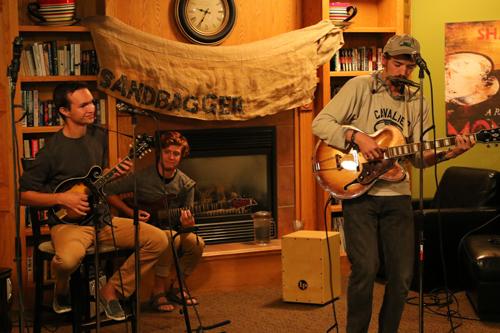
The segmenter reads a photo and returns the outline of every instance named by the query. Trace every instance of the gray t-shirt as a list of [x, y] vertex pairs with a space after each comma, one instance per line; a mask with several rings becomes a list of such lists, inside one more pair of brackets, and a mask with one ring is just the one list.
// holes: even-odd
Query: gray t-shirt
[[[108, 162], [107, 138], [106, 133], [102, 130], [97, 128], [89, 127], [85, 136], [76, 139], [67, 137], [63, 134], [62, 130], [57, 132], [48, 140], [46, 144], [39, 152], [34, 160], [27, 163], [24, 171], [20, 179], [20, 192], [33, 191], [48, 193], [52, 193], [61, 182], [73, 178], [80, 178], [85, 177], [93, 166], [106, 167]], [[59, 222], [52, 214], [49, 214], [49, 224], [55, 224]], [[103, 210], [99, 215], [106, 214]]]
[[[135, 173], [137, 185], [137, 197], [140, 207], [152, 212], [153, 210], [162, 209], [165, 197], [167, 200], [168, 209], [175, 208], [190, 207], [194, 205], [195, 187], [195, 181], [190, 178], [177, 168], [175, 175], [170, 179], [166, 179], [162, 178], [157, 170], [156, 165], [152, 165]], [[133, 192], [134, 188], [134, 174], [129, 174], [104, 186], [104, 193], [107, 195], [114, 195]], [[176, 223], [179, 221], [172, 221]]]
[[[402, 132], [408, 143], [420, 141], [419, 120], [419, 100], [415, 90], [406, 91], [404, 97], [393, 98], [389, 93], [387, 87], [378, 77], [379, 73], [359, 76], [349, 80], [316, 117], [312, 123], [313, 133], [328, 144], [341, 149], [347, 149], [344, 133], [348, 129], [342, 125], [352, 126], [370, 135], [388, 125], [396, 126]], [[382, 180], [378, 180], [368, 193], [372, 195], [411, 195], [408, 174], [402, 182], [389, 182]], [[430, 123], [428, 107], [424, 100], [424, 129], [428, 128]]]

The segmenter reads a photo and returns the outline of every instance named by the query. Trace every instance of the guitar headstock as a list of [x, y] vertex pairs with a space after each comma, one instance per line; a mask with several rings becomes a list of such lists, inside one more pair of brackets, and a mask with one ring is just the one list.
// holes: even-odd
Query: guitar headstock
[[154, 137], [146, 134], [142, 134], [137, 136], [136, 137], [134, 141], [134, 146], [131, 145], [131, 147], [128, 156], [129, 158], [133, 158], [135, 152], [135, 156], [140, 160], [143, 156], [152, 151], [152, 149], [154, 146]]
[[475, 135], [476, 141], [489, 144], [490, 143], [499, 143], [500, 141], [500, 128], [493, 128], [495, 129], [486, 130], [482, 130], [476, 133]]

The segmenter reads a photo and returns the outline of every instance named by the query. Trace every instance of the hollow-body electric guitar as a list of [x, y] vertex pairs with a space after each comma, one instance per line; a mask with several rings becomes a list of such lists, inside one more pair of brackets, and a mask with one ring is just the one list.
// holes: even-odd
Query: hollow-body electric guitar
[[54, 193], [60, 193], [69, 191], [79, 193], [83, 193], [88, 195], [88, 201], [91, 209], [87, 214], [83, 216], [68, 208], [60, 206], [55, 206], [51, 208], [52, 213], [61, 223], [86, 225], [91, 223], [95, 215], [99, 200], [103, 197], [102, 189], [105, 184], [109, 182], [118, 171], [121, 165], [126, 161], [130, 161], [133, 157], [142, 158], [146, 153], [150, 152], [155, 143], [153, 137], [143, 134], [136, 137], [134, 145], [130, 150], [127, 156], [119, 163], [114, 167], [102, 175], [102, 169], [98, 166], [91, 167], [88, 173], [83, 177], [77, 177], [68, 179], [62, 182], [55, 188]]
[[[380, 147], [386, 148], [383, 159], [367, 161], [362, 153], [353, 148], [348, 151], [339, 150], [321, 141], [316, 145], [313, 161], [313, 171], [320, 185], [338, 199], [350, 199], [360, 196], [369, 190], [378, 179], [395, 182], [404, 180], [406, 173], [404, 168], [398, 163], [398, 159], [418, 153], [420, 149], [421, 143], [414, 143], [406, 144], [404, 136], [397, 127], [388, 126], [370, 135]], [[489, 130], [483, 130], [468, 137], [475, 138], [476, 142], [489, 143], [500, 143], [500, 127]], [[423, 150], [455, 146], [455, 137], [449, 137], [430, 142], [423, 142]]]

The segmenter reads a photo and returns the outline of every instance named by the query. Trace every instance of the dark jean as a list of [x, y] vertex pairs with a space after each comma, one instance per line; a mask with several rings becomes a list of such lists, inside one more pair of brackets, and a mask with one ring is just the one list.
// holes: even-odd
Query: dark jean
[[413, 215], [410, 196], [377, 196], [363, 195], [362, 197], [343, 201], [344, 229], [347, 255], [351, 263], [351, 273], [349, 279], [347, 295], [348, 308], [347, 315], [347, 333], [354, 333], [368, 332], [372, 311], [373, 289], [379, 266], [379, 245], [385, 259], [385, 273], [387, 280], [383, 302], [379, 315], [379, 332], [397, 332], [413, 274], [414, 238]]

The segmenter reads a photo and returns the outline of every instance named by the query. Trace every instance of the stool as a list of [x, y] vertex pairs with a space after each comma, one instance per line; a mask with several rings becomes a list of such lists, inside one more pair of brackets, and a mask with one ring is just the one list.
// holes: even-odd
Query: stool
[[0, 268], [0, 333], [7, 333], [11, 332], [11, 324], [9, 316], [8, 297], [9, 297], [8, 293], [7, 282], [10, 277], [11, 269], [9, 268]]
[[[52, 307], [43, 304], [44, 296], [44, 291], [53, 291], [53, 284], [48, 284], [44, 282], [44, 278], [47, 274], [44, 268], [49, 266], [55, 252], [51, 241], [43, 241], [41, 233], [41, 225], [46, 224], [46, 220], [42, 219], [43, 214], [41, 210], [30, 207], [30, 216], [33, 233], [33, 247], [35, 295], [33, 333], [40, 333], [42, 324], [42, 311], [52, 311]], [[90, 302], [95, 301], [89, 287], [89, 268], [93, 267], [94, 253], [94, 246], [87, 250], [80, 266], [70, 277], [70, 287], [72, 331], [77, 332], [88, 331], [96, 327], [96, 320], [92, 319]], [[133, 249], [122, 249], [118, 250], [111, 246], [106, 246], [100, 245], [99, 250], [100, 262], [107, 263], [112, 259], [119, 257], [127, 257], [133, 253]], [[105, 326], [124, 323], [131, 322], [132, 326], [132, 332], [135, 333], [135, 295], [131, 295], [130, 310], [133, 312], [129, 314], [126, 308], [124, 308], [128, 318], [124, 321], [115, 321], [107, 318], [104, 314], [100, 316], [100, 322], [101, 326]]]
[[500, 308], [498, 304], [500, 297], [500, 235], [488, 234], [490, 235], [472, 235], [465, 238], [462, 254], [465, 269], [466, 293], [476, 313], [481, 320], [492, 321], [500, 321]]

